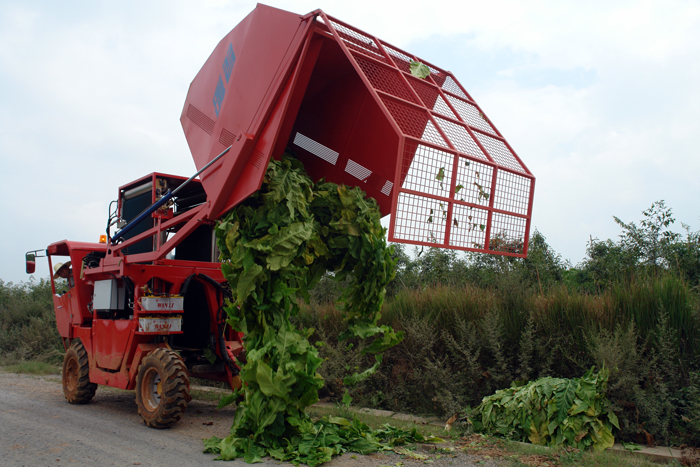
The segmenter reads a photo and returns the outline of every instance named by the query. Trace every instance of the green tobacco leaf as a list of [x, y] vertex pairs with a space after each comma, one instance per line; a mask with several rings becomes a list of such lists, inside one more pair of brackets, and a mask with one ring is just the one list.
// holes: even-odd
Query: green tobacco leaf
[[262, 266], [255, 264], [244, 272], [236, 284], [237, 300], [238, 303], [242, 303], [246, 301], [251, 293], [255, 290], [257, 283], [265, 279], [262, 274], [263, 270]]
[[214, 364], [217, 358], [210, 348], [206, 348], [203, 354], [204, 356], [210, 364]]
[[280, 229], [277, 234], [271, 237], [269, 241], [269, 247], [270, 253], [266, 260], [270, 269], [276, 271], [287, 266], [300, 254], [299, 251], [300, 246], [311, 238], [313, 234], [313, 224], [298, 222]]
[[641, 450], [641, 448], [638, 444], [634, 443], [627, 443], [623, 442], [621, 443], [623, 447], [623, 448], [629, 451], [637, 451]]
[[343, 383], [347, 386], [353, 386], [371, 376], [376, 372], [380, 365], [382, 361], [382, 355], [375, 355], [376, 361], [374, 365], [361, 373], [356, 373], [343, 379]]
[[226, 395], [222, 396], [222, 397], [217, 405], [217, 410], [225, 407], [234, 403], [240, 396], [241, 391], [239, 389], [228, 395]]
[[410, 73], [414, 76], [418, 78], [425, 79], [430, 75], [430, 71], [429, 67], [424, 64], [420, 62], [415, 61], [411, 61], [409, 65]]
[[204, 440], [204, 448], [205, 446], [204, 452], [207, 453], [220, 454], [220, 448], [222, 439], [215, 436], [212, 437]]
[[363, 349], [362, 354], [374, 354], [381, 353], [396, 345], [402, 341], [404, 333], [403, 331], [395, 332], [385, 326], [382, 326], [382, 330], [383, 334], [381, 338], [376, 339], [367, 347]]
[[272, 369], [261, 360], [255, 361], [256, 373], [256, 380], [261, 390], [265, 396], [271, 397], [276, 396], [284, 400], [288, 397], [289, 389], [286, 384], [288, 379], [278, 374], [273, 374]]
[[445, 177], [445, 171], [444, 167], [441, 167], [438, 172], [435, 178], [439, 181], [443, 181]]
[[236, 221], [228, 227], [225, 239], [226, 246], [228, 247], [229, 251], [233, 250], [239, 237], [239, 223]]
[[[610, 403], [605, 397], [607, 382], [607, 372], [604, 368], [596, 375], [592, 368], [584, 377], [577, 379], [562, 379], [547, 377], [532, 381], [522, 386], [515, 384], [510, 388], [498, 391], [491, 396], [485, 397], [476, 411], [477, 417], [470, 416], [470, 421], [477, 431], [505, 436], [511, 439], [545, 445], [564, 445], [582, 449], [592, 445], [595, 449], [604, 449], [612, 445], [614, 437], [610, 428], [616, 425], [611, 422], [618, 419], [610, 408]], [[593, 394], [589, 392], [590, 387], [597, 388]], [[594, 409], [591, 405], [594, 401], [598, 409]], [[581, 397], [591, 399], [583, 401]]]
[[555, 399], [558, 407], [557, 416], [557, 422], [560, 423], [568, 417], [568, 413], [574, 402], [578, 382], [574, 380], [568, 380], [555, 394]]
[[[372, 430], [356, 421], [344, 422], [340, 418], [313, 423], [304, 409], [318, 400], [318, 390], [324, 385], [318, 370], [323, 360], [308, 340], [313, 330], [299, 330], [289, 322], [299, 311], [299, 298], [309, 301], [309, 291], [329, 269], [337, 280], [350, 279], [341, 298], [348, 325], [343, 338], [374, 339], [363, 347], [367, 353], [382, 352], [399, 341], [402, 335], [377, 324], [387, 285], [394, 277], [395, 261], [385, 239], [378, 204], [359, 189], [321, 181], [314, 185], [299, 162], [285, 155], [281, 161], [273, 158], [268, 165], [261, 188], [227, 214], [214, 230], [222, 257], [222, 271], [234, 293], [233, 302], [226, 305], [227, 323], [244, 334], [245, 364], [240, 371], [243, 399], [238, 405], [229, 438], [207, 440], [205, 447], [226, 460], [242, 458], [247, 462], [257, 462], [266, 455], [295, 464], [317, 465], [346, 450], [367, 453], [387, 448], [378, 441]], [[377, 371], [383, 357], [375, 354], [375, 364], [346, 378], [347, 383], [360, 381]], [[223, 398], [228, 402], [240, 399], [240, 392]]]

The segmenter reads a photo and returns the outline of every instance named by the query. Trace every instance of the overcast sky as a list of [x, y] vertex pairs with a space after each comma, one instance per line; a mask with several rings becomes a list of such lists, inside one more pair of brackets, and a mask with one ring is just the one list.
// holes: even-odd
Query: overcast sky
[[[676, 215], [676, 230], [681, 231], [681, 221], [700, 230], [700, 36], [700, 1], [452, 1], [406, 2], [298, 0], [270, 4], [302, 15], [317, 8], [455, 74], [537, 178], [532, 225], [545, 235], [552, 248], [575, 265], [583, 259], [588, 238], [616, 239], [620, 232], [612, 216], [635, 222], [654, 201], [664, 199]], [[25, 281], [23, 253], [62, 239], [96, 241], [105, 229], [109, 202], [117, 197], [117, 187], [154, 171], [190, 176], [195, 170], [179, 119], [189, 84], [216, 45], [257, 3], [250, 1], [1, 1], [0, 13], [0, 280], [16, 282]], [[39, 262], [36, 277], [48, 276], [47, 263]]]

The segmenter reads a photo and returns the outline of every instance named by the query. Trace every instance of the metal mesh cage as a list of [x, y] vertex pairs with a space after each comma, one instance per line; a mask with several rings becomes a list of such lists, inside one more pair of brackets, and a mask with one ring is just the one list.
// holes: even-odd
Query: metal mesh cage
[[[430, 75], [423, 80], [410, 74], [410, 64], [414, 61], [426, 63], [414, 56], [338, 20], [323, 15], [324, 22], [337, 37], [346, 54], [360, 75], [371, 88], [375, 99], [402, 135], [393, 187], [394, 206], [389, 232], [389, 240], [401, 242], [518, 256], [526, 256], [534, 189], [534, 177], [481, 109], [452, 74], [429, 64]], [[354, 170], [361, 177], [360, 168], [347, 166], [346, 171]]]

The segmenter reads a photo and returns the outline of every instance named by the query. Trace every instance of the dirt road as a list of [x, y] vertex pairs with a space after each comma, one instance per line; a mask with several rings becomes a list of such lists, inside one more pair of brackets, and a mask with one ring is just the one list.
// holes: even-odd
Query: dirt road
[[[192, 400], [182, 420], [171, 429], [157, 430], [146, 427], [138, 416], [133, 392], [100, 387], [93, 401], [85, 405], [72, 405], [67, 403], [62, 394], [59, 376], [37, 377], [0, 372], [0, 466], [135, 466], [222, 466], [247, 465], [241, 460], [226, 464], [212, 463], [214, 456], [202, 453], [202, 439], [214, 436], [224, 437], [228, 435], [234, 412], [231, 407], [216, 411], [214, 403]], [[406, 466], [423, 465], [423, 461], [403, 459], [394, 454], [377, 454], [369, 456], [347, 454], [328, 463], [326, 467], [373, 467], [393, 465], [400, 461]], [[453, 456], [445, 456], [433, 460], [432, 466], [449, 466], [495, 465], [492, 460], [486, 461], [461, 454]], [[268, 459], [262, 466], [276, 466], [287, 465]]]

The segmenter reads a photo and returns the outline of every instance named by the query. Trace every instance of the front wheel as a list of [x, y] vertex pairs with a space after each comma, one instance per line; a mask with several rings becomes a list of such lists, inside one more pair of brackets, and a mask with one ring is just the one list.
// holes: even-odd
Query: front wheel
[[64, 395], [68, 401], [73, 404], [84, 404], [89, 402], [94, 396], [98, 385], [90, 382], [89, 375], [89, 362], [86, 349], [80, 341], [75, 341], [68, 349], [65, 354], [62, 372], [62, 383]]
[[177, 353], [171, 350], [163, 348], [159, 348], [150, 352], [143, 360], [139, 368], [136, 381], [136, 401], [138, 408], [138, 412], [147, 426], [154, 428], [168, 428], [180, 420], [190, 399], [189, 390], [189, 381], [184, 363]]

